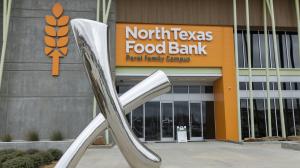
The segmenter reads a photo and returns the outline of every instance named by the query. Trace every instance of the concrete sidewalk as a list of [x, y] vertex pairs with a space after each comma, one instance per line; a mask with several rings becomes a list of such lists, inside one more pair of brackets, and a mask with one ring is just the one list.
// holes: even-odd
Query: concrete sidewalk
[[[210, 141], [212, 142], [192, 142], [184, 144], [170, 143], [161, 143], [147, 144], [147, 146], [159, 154], [163, 160], [161, 168], [226, 168], [224, 167], [231, 168], [298, 168], [300, 165], [300, 152], [292, 150], [282, 149], [281, 150], [280, 143], [274, 144], [262, 144], [258, 143], [238, 144]], [[129, 166], [116, 145], [113, 149], [89, 149], [79, 163], [78, 168], [129, 168]]]

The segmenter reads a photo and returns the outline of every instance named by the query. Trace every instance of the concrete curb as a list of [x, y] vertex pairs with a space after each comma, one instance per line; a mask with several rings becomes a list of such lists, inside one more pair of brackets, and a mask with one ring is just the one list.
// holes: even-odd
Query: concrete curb
[[286, 149], [290, 149], [300, 151], [300, 142], [284, 142], [282, 143], [281, 144], [281, 148]]
[[[16, 149], [21, 150], [36, 149], [40, 150], [57, 149], [62, 150], [60, 151], [65, 152], [74, 140], [72, 139], [68, 140], [62, 141], [22, 141], [4, 142], [0, 142], [0, 150], [7, 149]], [[111, 148], [115, 146], [115, 144], [110, 144], [108, 145], [91, 145], [87, 148], [94, 148], [98, 149], [103, 148]]]
[[33, 149], [44, 150], [53, 149], [58, 149], [64, 152], [66, 151], [73, 141], [74, 140], [68, 140], [64, 141], [22, 141], [4, 142], [0, 142], [0, 150], [5, 149], [15, 149], [24, 150]]

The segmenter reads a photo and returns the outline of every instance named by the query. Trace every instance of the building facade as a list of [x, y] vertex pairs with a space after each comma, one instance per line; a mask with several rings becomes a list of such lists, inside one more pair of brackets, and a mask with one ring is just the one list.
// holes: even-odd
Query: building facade
[[[5, 26], [5, 18], [10, 18], [7, 35], [7, 42], [5, 54], [0, 96], [0, 135], [10, 134], [16, 139], [23, 139], [27, 131], [38, 131], [42, 139], [47, 139], [52, 131], [59, 130], [68, 138], [75, 138], [97, 112], [94, 107], [93, 95], [84, 71], [71, 31], [69, 32], [68, 55], [60, 59], [60, 76], [51, 76], [52, 59], [44, 54], [44, 41], [46, 21], [45, 16], [50, 14], [54, 5], [59, 2], [64, 9], [64, 15], [74, 18], [84, 18], [107, 22], [109, 29], [109, 48], [111, 67], [116, 86], [116, 91], [120, 95], [158, 69], [163, 70], [169, 77], [172, 84], [171, 91], [152, 100], [132, 111], [127, 117], [130, 125], [137, 137], [144, 141], [176, 141], [176, 126], [186, 126], [188, 141], [199, 141], [205, 139], [213, 139], [231, 141], [240, 141], [246, 138], [257, 138], [271, 136], [287, 137], [300, 135], [300, 46], [298, 33], [300, 26], [298, 0], [191, 0], [184, 1], [176, 0], [105, 0], [69, 0], [12, 0], [10, 17], [5, 14], [5, 4], [1, 4], [1, 32]], [[1, 35], [1, 44], [4, 44], [6, 34], [5, 29]]]

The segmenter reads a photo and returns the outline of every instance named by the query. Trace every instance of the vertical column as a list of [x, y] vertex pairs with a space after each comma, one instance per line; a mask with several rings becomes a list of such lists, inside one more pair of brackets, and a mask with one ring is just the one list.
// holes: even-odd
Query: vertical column
[[239, 141], [238, 124], [238, 115], [237, 106], [238, 102], [237, 95], [237, 91], [238, 89], [236, 85], [236, 70], [232, 67], [235, 67], [234, 48], [233, 29], [228, 27], [229, 28], [224, 28], [224, 35], [225, 43], [227, 44], [224, 48], [224, 54], [222, 66], [222, 77], [214, 82], [215, 111], [215, 119], [216, 133], [215, 135], [217, 140], [235, 141], [235, 142]]
[[[107, 6], [106, 4], [106, 0], [102, 0], [102, 22], [106, 24], [107, 24], [107, 22], [109, 15], [111, 5], [111, 1], [113, 0], [109, 0]], [[96, 20], [99, 21], [100, 21], [100, 8], [101, 4], [100, 0], [97, 0], [97, 13]], [[93, 117], [96, 117], [96, 109], [97, 106], [96, 102], [97, 103], [95, 98], [94, 96], [93, 103]], [[106, 144], [109, 144], [109, 134], [108, 127], [105, 131], [105, 138]]]
[[275, 19], [274, 13], [273, 0], [265, 0], [267, 4], [270, 15], [271, 16], [272, 30], [273, 39], [274, 49], [275, 58], [276, 70], [277, 83], [278, 89], [279, 98], [280, 112], [281, 127], [282, 131], [282, 137], [285, 138], [286, 138], [285, 120], [284, 119], [283, 104], [282, 95], [281, 84], [280, 75], [278, 55], [278, 47], [276, 38]]
[[267, 21], [266, 3], [263, 0], [263, 7], [264, 25], [264, 35], [265, 47], [265, 51], [266, 69], [266, 76], [267, 94], [267, 100], [268, 124], [268, 136], [271, 137], [272, 137], [272, 121], [271, 114], [270, 97], [270, 91], [269, 74], [269, 53], [268, 38]]
[[238, 122], [238, 140], [241, 141], [242, 141], [241, 132], [241, 121], [240, 104], [239, 86], [239, 75], [238, 58], [238, 46], [237, 29], [237, 13], [236, 4], [236, 0], [233, 0], [233, 12], [234, 18], [233, 16], [234, 22], [234, 45], [235, 49], [234, 52], [235, 56], [236, 78], [237, 96], [237, 104]]
[[[299, 4], [299, 0], [295, 0], [295, 4], [296, 12], [297, 23], [298, 37], [298, 43], [299, 47], [298, 45], [299, 52], [300, 54], [300, 34], [299, 36], [300, 30], [300, 19]], [[299, 56], [300, 58], [300, 55]]]
[[251, 138], [255, 138], [254, 120], [253, 100], [253, 96], [252, 79], [252, 69], [251, 52], [251, 48], [250, 31], [250, 26], [249, 9], [249, 0], [245, 0], [246, 14], [246, 20], [247, 38], [247, 51], [248, 61], [249, 85], [249, 90], [250, 108], [250, 118], [251, 134]]
[[1, 88], [3, 74], [4, 64], [5, 59], [5, 55], [7, 43], [8, 34], [10, 18], [11, 8], [12, 0], [3, 0], [3, 40], [1, 53], [0, 64], [0, 90]]

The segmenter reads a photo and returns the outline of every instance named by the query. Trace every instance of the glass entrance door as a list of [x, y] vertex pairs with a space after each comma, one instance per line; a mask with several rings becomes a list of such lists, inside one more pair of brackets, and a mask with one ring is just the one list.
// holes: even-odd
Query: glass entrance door
[[190, 138], [191, 136], [190, 140], [194, 141], [203, 140], [203, 126], [202, 111], [201, 104], [203, 103], [191, 102], [190, 105]]
[[190, 140], [189, 117], [189, 102], [187, 101], [174, 101], [174, 118], [175, 140], [177, 140], [177, 134], [176, 130], [177, 126], [186, 126], [187, 130], [187, 135], [188, 140]]
[[204, 139], [214, 139], [215, 137], [214, 98], [213, 94], [211, 92], [211, 88], [208, 93], [206, 88], [203, 90], [200, 86], [178, 87], [173, 87], [173, 91], [159, 97], [155, 98], [141, 106], [133, 110], [131, 114], [126, 116], [131, 126], [133, 131], [140, 140], [145, 141], [177, 141], [177, 126], [186, 126], [187, 132], [187, 137], [189, 141], [200, 141]]
[[173, 103], [171, 102], [162, 102], [161, 105], [161, 121], [162, 129], [161, 127], [162, 133], [161, 135], [162, 139], [160, 140], [165, 141], [173, 141], [174, 139], [174, 135], [173, 116]]
[[161, 134], [160, 131], [160, 102], [158, 101], [154, 101], [156, 102], [147, 102], [145, 105], [145, 141], [160, 141]]
[[132, 112], [132, 129], [136, 136], [143, 141], [144, 141], [144, 114], [143, 105], [140, 106], [134, 110]]

